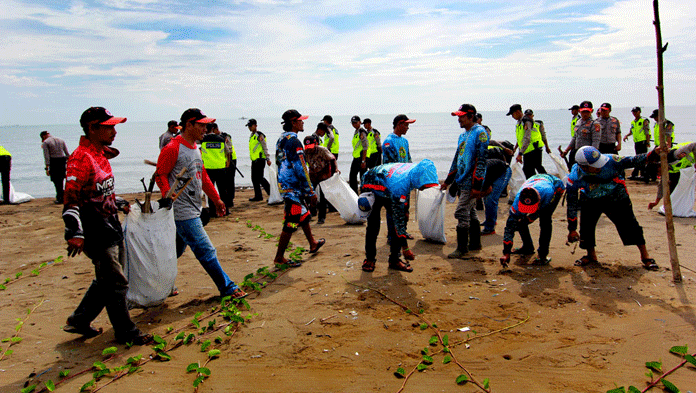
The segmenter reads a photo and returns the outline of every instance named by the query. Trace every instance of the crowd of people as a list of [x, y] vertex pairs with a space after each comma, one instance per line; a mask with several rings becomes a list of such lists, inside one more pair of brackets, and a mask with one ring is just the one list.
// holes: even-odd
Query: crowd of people
[[[440, 183], [434, 162], [426, 159], [413, 163], [406, 134], [416, 120], [400, 113], [393, 120], [393, 132], [383, 137], [369, 119], [352, 116], [352, 160], [349, 172], [349, 187], [355, 192], [361, 212], [366, 218], [364, 272], [374, 272], [377, 259], [376, 244], [381, 224], [381, 209], [385, 210], [389, 246], [388, 268], [410, 273], [415, 256], [408, 246], [408, 227], [411, 191], [436, 187], [458, 200], [454, 214], [456, 221], [456, 245], [448, 259], [469, 259], [481, 246], [481, 237], [495, 233], [499, 199], [507, 193], [513, 159], [521, 164], [526, 180], [512, 196], [503, 236], [501, 265], [507, 269], [512, 254], [535, 255], [534, 264], [548, 264], [554, 212], [565, 194], [567, 201], [567, 242], [577, 242], [587, 254], [575, 262], [579, 266], [597, 263], [595, 227], [602, 213], [613, 222], [624, 245], [637, 245], [642, 266], [653, 271], [659, 266], [648, 254], [641, 226], [636, 219], [626, 187], [624, 170], [635, 167], [631, 180], [651, 181], [659, 159], [657, 149], [650, 150], [651, 130], [639, 107], [634, 107], [631, 132], [622, 139], [619, 120], [611, 116], [611, 104], [603, 103], [595, 120], [591, 101], [571, 107], [571, 141], [560, 156], [568, 158], [569, 174], [563, 178], [547, 174], [541, 162], [543, 150], [551, 154], [543, 122], [535, 119], [533, 111], [515, 103], [506, 114], [515, 119], [515, 142], [496, 141], [474, 106], [466, 103], [451, 113], [462, 129], [446, 179]], [[103, 107], [88, 108], [79, 122], [84, 132], [76, 149], [70, 154], [65, 142], [46, 131], [41, 132], [46, 170], [56, 188], [56, 203], [62, 203], [69, 257], [84, 252], [95, 266], [95, 278], [63, 330], [91, 337], [102, 332], [90, 324], [105, 307], [119, 342], [140, 345], [150, 342], [153, 336], [140, 331], [130, 319], [126, 299], [128, 281], [123, 271], [124, 239], [117, 211], [129, 212], [130, 204], [115, 195], [114, 178], [109, 161], [120, 153], [111, 146], [116, 135], [115, 125], [126, 122], [126, 117], [115, 117]], [[177, 239], [177, 257], [189, 247], [215, 284], [220, 295], [238, 299], [248, 296], [225, 272], [217, 257], [217, 252], [204, 229], [207, 219], [202, 218], [204, 194], [211, 208], [210, 216], [226, 216], [234, 205], [237, 156], [229, 134], [221, 133], [214, 118], [207, 117], [199, 108], [186, 109], [179, 121], [172, 120], [159, 139], [160, 152], [154, 178], [162, 195], [158, 206], [173, 208]], [[282, 132], [276, 142], [275, 159], [277, 179], [264, 179], [264, 168], [272, 164], [265, 134], [259, 131], [256, 119], [248, 119], [251, 176], [254, 192], [251, 202], [263, 201], [263, 191], [270, 194], [270, 181], [276, 182], [284, 203], [283, 224], [274, 261], [277, 267], [299, 267], [301, 262], [284, 257], [293, 233], [300, 227], [308, 241], [310, 254], [317, 253], [327, 240], [314, 237], [310, 223], [313, 216], [322, 224], [330, 207], [315, 186], [338, 173], [339, 134], [330, 115], [325, 115], [312, 134], [300, 140], [307, 118], [292, 108], [282, 113]], [[671, 150], [674, 125], [666, 120], [662, 127], [668, 134], [671, 190], [679, 180], [679, 170], [696, 164], [696, 143], [683, 143]], [[0, 145], [4, 201], [8, 200], [5, 184], [9, 182], [10, 153]], [[628, 136], [633, 136], [637, 155], [624, 158], [617, 155]], [[528, 228], [538, 218], [541, 227], [536, 251]], [[171, 198], [178, 174], [186, 172], [190, 180]], [[484, 200], [485, 220], [480, 224], [475, 201]], [[513, 239], [518, 231], [523, 245], [513, 250]], [[662, 128], [655, 124], [654, 135]]]

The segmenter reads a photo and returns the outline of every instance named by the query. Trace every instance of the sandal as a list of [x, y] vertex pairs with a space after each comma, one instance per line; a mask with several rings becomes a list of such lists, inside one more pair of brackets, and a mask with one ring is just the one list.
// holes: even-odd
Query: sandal
[[517, 255], [533, 255], [535, 252], [536, 251], [532, 248], [534, 247], [530, 248], [521, 247], [514, 250], [510, 253]]
[[532, 263], [533, 265], [542, 266], [549, 265], [551, 261], [551, 258], [549, 257], [542, 258], [536, 257]]
[[413, 271], [413, 269], [410, 265], [408, 261], [397, 260], [399, 261], [392, 263], [389, 264], [389, 268], [392, 269], [400, 271], [409, 272], [409, 273]]
[[240, 299], [244, 298], [249, 295], [248, 294], [240, 288], [238, 287], [230, 294], [228, 295], [232, 298], [230, 299]]
[[153, 341], [153, 335], [138, 331], [138, 332], [126, 339], [121, 338], [117, 338], [117, 343], [124, 344], [136, 346], [140, 346], [148, 344]]
[[302, 263], [301, 261], [297, 261], [291, 260], [286, 259], [283, 263], [280, 263], [274, 262], [276, 268], [282, 270], [286, 269], [287, 268], [292, 268], [299, 267], [303, 264]]
[[317, 241], [317, 244], [315, 248], [308, 251], [309, 254], [314, 254], [318, 252], [319, 250], [326, 242], [324, 238], [322, 238]]
[[411, 260], [415, 260], [415, 256], [413, 252], [409, 249], [407, 248], [402, 251], [404, 258], [405, 259], [411, 261]]
[[591, 259], [591, 258], [587, 256], [583, 256], [583, 257], [575, 261], [574, 265], [577, 266], [581, 266], [579, 267], [586, 266], [592, 264], [598, 264], [599, 262], [595, 259]]
[[63, 331], [68, 333], [79, 334], [87, 338], [91, 338], [97, 336], [103, 332], [103, 328], [96, 329], [90, 325], [82, 326], [78, 326], [68, 323], [63, 327]]
[[659, 266], [656, 263], [654, 259], [650, 258], [646, 258], [641, 260], [643, 264], [643, 268], [647, 269], [645, 270], [655, 271], [659, 270]]
[[372, 272], [376, 269], [375, 268], [376, 261], [369, 261], [366, 259], [365, 259], [362, 265], [362, 270], [366, 272]]

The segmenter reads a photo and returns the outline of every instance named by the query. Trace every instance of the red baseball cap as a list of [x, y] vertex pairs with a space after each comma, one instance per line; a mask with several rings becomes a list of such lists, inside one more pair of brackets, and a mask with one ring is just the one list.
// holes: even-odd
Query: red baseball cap
[[518, 209], [521, 213], [530, 214], [536, 213], [538, 211], [540, 198], [538, 191], [532, 187], [528, 187], [521, 190], [519, 196], [519, 200]]
[[181, 119], [181, 123], [184, 124], [190, 120], [194, 120], [194, 122], [207, 124], [208, 123], [212, 123], [216, 121], [216, 119], [207, 117], [200, 109], [196, 108], [189, 108], [182, 114]]
[[126, 122], [127, 118], [123, 117], [114, 117], [108, 110], [103, 107], [91, 107], [86, 110], [82, 114], [80, 119], [80, 123], [83, 128], [91, 124], [110, 125], [114, 125]]

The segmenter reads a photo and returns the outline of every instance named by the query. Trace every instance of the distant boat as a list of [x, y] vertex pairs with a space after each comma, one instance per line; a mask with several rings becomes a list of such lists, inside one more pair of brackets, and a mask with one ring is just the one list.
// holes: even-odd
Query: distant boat
[[247, 118], [242, 116], [243, 117], [238, 118], [241, 120], [247, 120]]

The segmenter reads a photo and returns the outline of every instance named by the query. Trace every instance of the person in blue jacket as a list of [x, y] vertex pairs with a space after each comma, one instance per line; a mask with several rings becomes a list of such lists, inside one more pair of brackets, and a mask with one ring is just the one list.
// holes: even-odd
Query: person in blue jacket
[[[636, 218], [632, 208], [632, 203], [625, 186], [624, 170], [650, 162], [659, 160], [659, 156], [655, 151], [630, 157], [622, 157], [617, 155], [601, 154], [597, 148], [586, 146], [579, 149], [576, 154], [576, 162], [567, 178], [567, 196], [568, 242], [580, 241], [580, 248], [587, 250], [587, 255], [576, 261], [575, 266], [582, 266], [598, 263], [595, 248], [595, 227], [603, 212], [614, 224], [624, 245], [636, 245], [639, 250], [643, 267], [649, 270], [659, 270], [658, 266], [648, 253], [642, 228]], [[580, 234], [576, 233], [578, 209], [581, 213]]]
[[384, 207], [393, 218], [388, 224], [388, 230], [391, 238], [390, 245], [389, 268], [412, 273], [413, 269], [407, 261], [400, 260], [400, 250], [407, 245], [406, 218], [406, 203], [408, 195], [415, 189], [421, 190], [439, 185], [436, 167], [431, 160], [426, 159], [418, 163], [400, 163], [384, 164], [368, 170], [363, 176], [361, 189], [362, 193], [358, 201], [360, 209], [364, 211], [369, 211], [365, 240], [365, 246], [366, 258], [363, 263], [362, 270], [366, 272], [374, 272], [376, 260], [376, 242], [380, 230], [381, 214], [381, 208]]
[[309, 253], [316, 253], [325, 243], [325, 239], [314, 240], [309, 223], [311, 216], [308, 205], [312, 207], [316, 206], [317, 198], [313, 189], [304, 155], [303, 143], [298, 139], [297, 134], [304, 130], [304, 121], [309, 116], [302, 116], [296, 109], [290, 109], [282, 114], [283, 132], [277, 142], [276, 147], [276, 162], [279, 168], [277, 178], [279, 189], [284, 201], [284, 221], [274, 262], [279, 267], [286, 265], [290, 267], [298, 267], [302, 263], [286, 259], [284, 255], [293, 233], [301, 226], [309, 244], [310, 248]]
[[486, 169], [486, 162], [489, 139], [485, 129], [477, 123], [476, 114], [476, 108], [470, 104], [462, 104], [459, 109], [451, 114], [458, 117], [460, 127], [466, 130], [459, 135], [458, 146], [453, 159], [449, 173], [441, 188], [445, 191], [451, 184], [456, 183], [459, 188], [459, 200], [454, 215], [458, 222], [456, 227], [457, 239], [457, 248], [447, 257], [451, 259], [465, 259], [469, 250], [481, 250], [481, 235], [480, 224], [475, 209], [475, 200], [484, 195], [483, 185]]
[[[539, 217], [540, 230], [538, 255], [533, 264], [547, 264], [552, 260], [548, 257], [550, 240], [552, 235], [552, 216], [564, 192], [565, 187], [562, 181], [554, 176], [546, 174], [539, 174], [531, 177], [523, 183], [515, 197], [510, 209], [504, 233], [503, 248], [503, 257], [499, 258], [504, 269], [508, 266], [511, 253], [515, 254], [528, 255], [534, 254], [534, 245], [529, 230], [529, 225]], [[521, 248], [512, 251], [514, 232], [519, 232], [523, 244]]]

